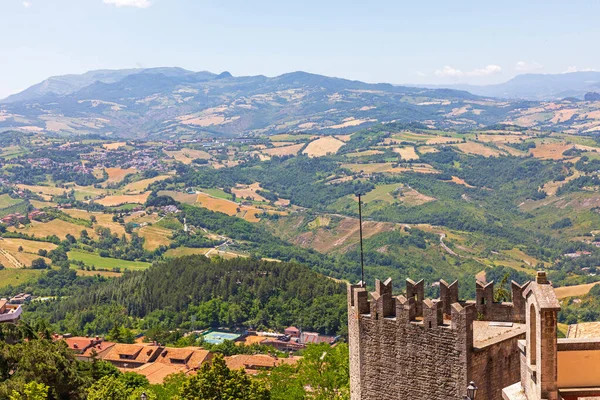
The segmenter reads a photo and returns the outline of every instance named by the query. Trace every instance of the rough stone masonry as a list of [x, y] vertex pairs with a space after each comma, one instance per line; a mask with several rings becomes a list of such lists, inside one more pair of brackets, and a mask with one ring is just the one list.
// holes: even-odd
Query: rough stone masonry
[[406, 280], [406, 295], [393, 296], [391, 278], [384, 282], [376, 280], [376, 290], [369, 294], [362, 284], [348, 286], [348, 322], [349, 332], [351, 400], [409, 400], [420, 399], [435, 400], [464, 399], [469, 381], [474, 380], [479, 388], [478, 399], [497, 400], [502, 399], [501, 389], [520, 380], [520, 354], [517, 341], [525, 338], [525, 303], [523, 292], [527, 285], [521, 286], [512, 281], [512, 293], [513, 303], [498, 303], [493, 301], [493, 283], [485, 284], [476, 282], [476, 301], [459, 301], [458, 296], [458, 281], [450, 284], [440, 280], [440, 299], [424, 299], [424, 281]]

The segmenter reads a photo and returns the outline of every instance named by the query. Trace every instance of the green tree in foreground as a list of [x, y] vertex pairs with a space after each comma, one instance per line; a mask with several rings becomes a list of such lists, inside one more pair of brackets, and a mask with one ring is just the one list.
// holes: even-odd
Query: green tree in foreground
[[303, 353], [303, 359], [295, 366], [283, 365], [274, 369], [271, 373], [264, 376], [273, 400], [302, 400], [306, 399], [327, 400], [349, 400], [349, 345], [342, 343], [334, 347], [324, 344], [310, 345]]
[[178, 400], [236, 400], [240, 399], [251, 400], [267, 400], [271, 399], [269, 391], [262, 382], [256, 380], [252, 380], [243, 370], [235, 371], [228, 369], [222, 355], [217, 355], [213, 361], [212, 365], [204, 364], [201, 368], [197, 375], [190, 378], [183, 385], [180, 390]]
[[13, 392], [10, 397], [10, 400], [47, 400], [48, 396], [49, 388], [45, 385], [41, 383], [34, 382], [30, 382], [25, 384], [23, 388], [23, 392], [21, 393], [15, 390]]

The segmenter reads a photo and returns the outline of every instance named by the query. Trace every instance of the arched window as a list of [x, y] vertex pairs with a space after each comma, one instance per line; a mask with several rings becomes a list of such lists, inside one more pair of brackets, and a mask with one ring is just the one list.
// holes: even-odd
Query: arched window
[[531, 304], [530, 308], [529, 329], [529, 337], [530, 339], [528, 351], [529, 353], [530, 365], [536, 365], [537, 355], [537, 313], [534, 304]]

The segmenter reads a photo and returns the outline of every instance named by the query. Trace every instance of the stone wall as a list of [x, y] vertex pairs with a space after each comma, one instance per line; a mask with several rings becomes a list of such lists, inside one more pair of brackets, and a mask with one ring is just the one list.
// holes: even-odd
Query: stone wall
[[503, 387], [519, 381], [520, 365], [518, 343], [518, 336], [478, 349], [473, 349], [473, 319], [478, 318], [491, 321], [522, 322], [525, 318], [525, 302], [521, 300], [526, 285], [520, 286], [513, 282], [513, 303], [494, 303], [493, 298], [493, 283], [477, 286], [477, 300], [468, 302], [458, 301], [458, 283], [440, 282], [440, 299], [434, 300], [424, 299], [424, 281], [416, 282], [406, 279], [406, 296], [393, 297], [391, 279], [384, 282], [377, 280], [375, 292], [369, 293], [360, 285], [348, 286], [348, 325], [349, 331], [351, 400], [411, 400], [415, 399], [442, 400], [463, 399], [469, 381], [475, 380], [480, 389], [481, 399], [500, 400]]
[[349, 333], [351, 380], [351, 399], [356, 400], [405, 400], [422, 399], [435, 400], [464, 399], [470, 361], [469, 356], [473, 341], [471, 312], [456, 302], [451, 308], [452, 322], [443, 321], [443, 301], [424, 300], [421, 305], [423, 316], [412, 318], [416, 313], [415, 298], [391, 298], [391, 282], [382, 283], [377, 281], [377, 291], [371, 294], [372, 301], [368, 301], [365, 289], [355, 286], [349, 288]]
[[501, 400], [503, 396], [501, 392], [503, 388], [513, 383], [520, 381], [521, 377], [520, 373], [521, 369], [520, 353], [518, 341], [525, 339], [525, 334], [523, 334], [485, 347], [481, 349], [474, 349], [472, 356], [472, 370], [471, 379], [476, 382], [479, 389], [478, 398], [490, 400]]

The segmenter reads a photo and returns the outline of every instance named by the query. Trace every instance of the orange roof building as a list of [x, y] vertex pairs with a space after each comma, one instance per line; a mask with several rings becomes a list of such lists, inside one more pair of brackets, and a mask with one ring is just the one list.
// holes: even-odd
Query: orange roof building
[[101, 358], [117, 343], [107, 342], [103, 339], [98, 337], [94, 338], [82, 337], [71, 337], [69, 338], [62, 338], [67, 344], [70, 349], [75, 352], [77, 359], [84, 361], [89, 361], [94, 357]]
[[253, 375], [265, 370], [269, 370], [273, 368], [284, 364], [295, 365], [302, 357], [277, 358], [279, 357], [262, 354], [258, 354], [256, 355], [237, 355], [225, 357], [225, 361], [229, 369], [233, 370], [237, 370], [243, 367], [247, 373]]
[[197, 347], [175, 348], [159, 346], [154, 344], [117, 344], [109, 351], [102, 358], [116, 366], [123, 371], [132, 371], [145, 376], [151, 384], [161, 384], [166, 377], [173, 374], [182, 372], [188, 374], [192, 373], [197, 370], [205, 363], [211, 362], [212, 358], [212, 354], [207, 350]]

